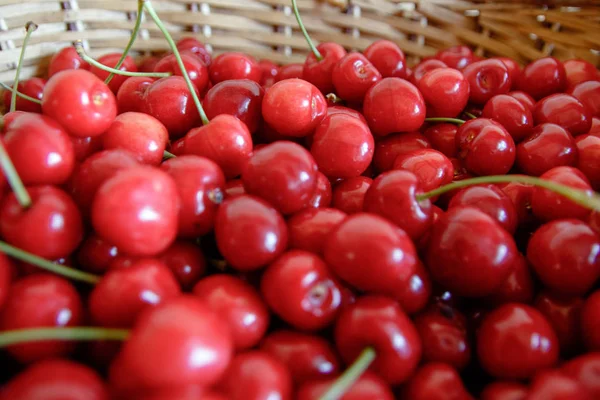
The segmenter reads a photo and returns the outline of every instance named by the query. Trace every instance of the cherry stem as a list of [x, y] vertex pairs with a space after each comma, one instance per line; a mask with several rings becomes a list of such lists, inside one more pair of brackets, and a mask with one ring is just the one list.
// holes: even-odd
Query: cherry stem
[[425, 121], [428, 122], [443, 122], [452, 123], [456, 124], [460, 126], [464, 124], [466, 121], [460, 119], [454, 118], [453, 118], [452, 118], [432, 117], [434, 118], [426, 118]]
[[103, 340], [112, 340], [123, 341], [127, 339], [129, 335], [130, 330], [92, 327], [70, 327], [62, 328], [35, 328], [11, 330], [5, 331], [0, 333], [0, 348], [21, 343], [51, 340], [76, 341]]
[[166, 159], [176, 158], [176, 154], [175, 156], [174, 154], [170, 152], [165, 150], [164, 152], [163, 150], [163, 158]]
[[202, 106], [197, 94], [194, 86], [189, 77], [178, 49], [172, 37], [157, 14], [149, 0], [138, 0], [143, 6], [164, 36], [168, 43], [176, 59], [181, 72], [201, 118], [203, 125], [208, 125], [209, 120]]
[[11, 92], [12, 92], [13, 96], [16, 92], [16, 96], [20, 97], [27, 100], [37, 104], [41, 104], [41, 100], [32, 97], [20, 92], [17, 90], [1, 82], [0, 83], [0, 87]]
[[510, 183], [514, 182], [532, 185], [546, 189], [558, 194], [582, 206], [595, 211], [600, 211], [600, 196], [598, 193], [581, 190], [540, 178], [522, 175], [496, 175], [494, 176], [486, 176], [471, 178], [453, 182], [430, 191], [416, 196], [417, 201], [422, 201], [445, 193], [460, 188], [478, 184], [497, 183]]
[[0, 251], [8, 255], [21, 261], [23, 261], [54, 273], [76, 280], [92, 284], [96, 284], [102, 278], [99, 276], [81, 271], [74, 268], [53, 263], [40, 257], [22, 250], [10, 245], [4, 241], [0, 241]]
[[310, 49], [315, 56], [318, 61], [322, 61], [323, 57], [314, 44], [307, 31], [301, 19], [299, 10], [297, 4], [297, 0], [292, 0], [293, 11], [299, 26], [307, 42]]
[[21, 207], [25, 209], [31, 206], [32, 202], [31, 198], [17, 172], [9, 156], [4, 143], [0, 139], [0, 166], [10, 185]]
[[[117, 70], [120, 70], [120, 68], [124, 62], [137, 37], [139, 31], [143, 16], [143, 4], [138, 2], [138, 6], [136, 20], [130, 39], [121, 56], [114, 68]], [[115, 75], [112, 71], [105, 80], [105, 84], [108, 85]]]
[[89, 64], [107, 72], [113, 73], [117, 75], [132, 77], [144, 77], [159, 78], [163, 78], [171, 76], [171, 74], [167, 72], [135, 72], [122, 70], [109, 67], [97, 61], [88, 55], [86, 53], [83, 46], [82, 41], [78, 40], [74, 44], [75, 49], [80, 57]]
[[326, 95], [327, 100], [335, 104], [339, 104], [343, 103], [343, 100], [334, 93], [330, 93]]
[[473, 114], [468, 112], [464, 112], [465, 115], [472, 119], [476, 119], [477, 117]]
[[320, 398], [319, 400], [336, 400], [342, 397], [367, 369], [374, 360], [376, 356], [375, 350], [371, 347], [366, 347], [353, 363], [330, 387]]
[[[20, 73], [22, 68], [26, 47], [30, 37], [32, 33], [36, 30], [38, 26], [30, 21], [25, 24], [26, 32], [22, 45], [20, 56], [18, 62], [13, 85], [14, 89], [18, 89], [18, 85], [20, 77]], [[9, 111], [12, 112], [16, 110], [16, 101], [17, 93], [13, 91], [11, 97], [11, 102]]]

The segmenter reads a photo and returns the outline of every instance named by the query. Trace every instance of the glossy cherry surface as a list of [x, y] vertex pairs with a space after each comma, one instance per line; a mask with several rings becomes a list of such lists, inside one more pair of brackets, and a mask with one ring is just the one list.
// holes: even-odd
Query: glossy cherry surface
[[323, 58], [319, 61], [312, 52], [308, 54], [303, 67], [303, 79], [311, 83], [315, 86], [325, 95], [334, 92], [334, 88], [332, 78], [333, 70], [335, 66], [346, 54], [346, 50], [339, 44], [332, 42], [326, 42], [318, 44], [317, 49]]
[[[371, 399], [386, 400], [390, 400], [394, 399], [394, 395], [388, 384], [382, 379], [372, 372], [367, 371], [359, 377], [339, 399], [342, 400], [366, 400]], [[334, 378], [310, 381], [304, 384], [296, 391], [296, 400], [319, 400], [335, 382]]]
[[332, 192], [331, 183], [329, 179], [321, 172], [317, 172], [317, 181], [315, 191], [314, 191], [310, 201], [310, 206], [317, 208], [329, 207], [331, 205], [332, 197]]
[[534, 126], [534, 121], [531, 110], [517, 99], [507, 94], [502, 94], [491, 97], [486, 103], [482, 113], [482, 117], [491, 119], [501, 124], [509, 133], [513, 138], [515, 142], [519, 142], [531, 134]]
[[439, 151], [432, 149], [421, 149], [402, 154], [397, 157], [393, 165], [393, 169], [398, 170], [404, 170], [409, 171], [416, 175], [421, 189], [425, 192], [435, 189], [451, 182], [454, 174], [454, 168], [451, 160]]
[[508, 95], [516, 99], [527, 108], [531, 112], [533, 112], [536, 102], [534, 98], [532, 96], [527, 93], [523, 91], [512, 91], [508, 93]]
[[[373, 160], [373, 164], [378, 172], [384, 172], [393, 168], [394, 163], [397, 157], [415, 150], [431, 148], [432, 144], [429, 138], [418, 132], [411, 132], [407, 133], [393, 134], [376, 142]], [[441, 126], [441, 124], [434, 126]]]
[[436, 53], [435, 58], [445, 63], [448, 67], [457, 69], [461, 70], [474, 61], [474, 56], [471, 50], [468, 46], [464, 46], [455, 46], [451, 47], [441, 50]]
[[206, 260], [201, 249], [193, 243], [185, 241], [175, 241], [172, 245], [167, 248], [164, 252], [157, 256], [158, 260], [164, 263], [172, 272], [182, 288], [185, 290], [191, 289], [196, 282], [206, 273]]
[[212, 58], [205, 45], [197, 39], [193, 37], [184, 37], [176, 43], [177, 50], [190, 52], [194, 54], [208, 67], [212, 62]]
[[532, 381], [528, 390], [527, 399], [536, 400], [540, 400], [552, 398], [558, 399], [559, 398], [569, 399], [592, 400], [592, 398], [587, 391], [586, 388], [574, 379], [565, 375], [559, 371], [543, 371], [536, 375]]
[[426, 104], [427, 113], [427, 117], [442, 117], [453, 118], [458, 116], [469, 102], [470, 86], [467, 80], [460, 71], [450, 68], [438, 68], [425, 73], [418, 82], [418, 88], [422, 94]]
[[600, 81], [589, 81], [578, 84], [568, 91], [568, 93], [579, 100], [591, 113], [593, 117], [600, 118]]
[[574, 139], [577, 148], [578, 158], [577, 162], [575, 166], [583, 173], [590, 182], [594, 190], [600, 190], [600, 137], [593, 135], [585, 134], [587, 135], [581, 135]]
[[430, 147], [442, 153], [447, 157], [456, 157], [457, 155], [456, 135], [458, 128], [455, 124], [445, 123], [441, 123], [433, 125], [425, 130], [423, 134], [430, 143]]
[[565, 91], [567, 84], [566, 72], [562, 62], [552, 57], [545, 57], [534, 61], [527, 65], [522, 71], [518, 86], [519, 89], [527, 93], [537, 100], [552, 94]]
[[250, 56], [242, 53], [234, 52], [230, 52], [228, 53], [224, 53], [213, 59], [209, 69], [210, 79], [213, 84], [228, 80], [241, 79], [248, 79], [256, 82], [260, 82], [262, 75], [262, 70], [256, 60]]
[[89, 71], [90, 65], [81, 58], [73, 46], [68, 46], [58, 51], [54, 54], [50, 60], [48, 68], [48, 76], [51, 77], [57, 73], [63, 70], [76, 69], [85, 69]]
[[510, 400], [525, 399], [528, 392], [528, 387], [524, 384], [511, 381], [495, 381], [485, 386], [481, 394], [480, 400]]
[[484, 299], [493, 305], [498, 305], [506, 303], [515, 302], [529, 304], [533, 302], [535, 288], [531, 270], [526, 257], [519, 253], [517, 256], [510, 273], [500, 286], [489, 296]]
[[598, 329], [600, 325], [600, 314], [599, 310], [600, 300], [600, 291], [597, 290], [588, 296], [584, 304], [581, 315], [581, 330], [586, 348], [591, 351], [600, 351], [600, 335]]
[[[33, 77], [19, 82], [16, 89], [21, 93], [39, 100], [41, 100], [43, 95], [43, 90], [46, 83], [45, 79]], [[18, 96], [15, 103], [16, 104], [15, 109], [21, 111], [37, 113], [42, 113], [41, 105]], [[5, 90], [3, 93], [3, 103], [7, 110], [9, 110], [12, 103], [11, 102], [12, 92]]]
[[103, 274], [108, 270], [111, 263], [118, 256], [119, 252], [117, 247], [103, 240], [95, 234], [90, 234], [84, 240], [78, 250], [76, 259], [79, 267], [84, 270], [94, 273]]
[[580, 323], [581, 311], [584, 303], [583, 299], [579, 297], [559, 296], [543, 291], [536, 298], [534, 305], [546, 318], [553, 328], [557, 336], [561, 353], [569, 356], [579, 349], [582, 340]]
[[[102, 56], [97, 59], [99, 63], [109, 67], [114, 68], [122, 56], [122, 53], [110, 53]], [[112, 92], [116, 94], [123, 83], [127, 78], [126, 76], [115, 74], [108, 85]], [[127, 55], [119, 69], [122, 71], [137, 72], [138, 70], [135, 61], [132, 57]], [[109, 72], [91, 65], [89, 71], [96, 75], [100, 80], [104, 81], [109, 76]]]
[[587, 61], [580, 59], [573, 59], [562, 62], [565, 69], [567, 82], [569, 88], [574, 86], [580, 83], [590, 81], [600, 81], [600, 74], [596, 68], [593, 64]]
[[294, 215], [288, 219], [287, 224], [289, 235], [289, 248], [303, 250], [317, 254], [322, 254], [322, 250], [326, 239], [332, 230], [336, 227], [346, 218], [347, 214], [339, 210], [332, 208], [308, 208]]
[[332, 71], [332, 82], [334, 86], [335, 92], [340, 98], [348, 102], [361, 103], [368, 89], [375, 83], [381, 80], [382, 76], [375, 66], [362, 53], [352, 52], [344, 56], [334, 67]]
[[412, 84], [418, 85], [421, 78], [427, 73], [432, 70], [440, 68], [446, 68], [449, 66], [442, 61], [435, 59], [428, 59], [422, 61], [414, 67], [413, 73], [408, 79]]
[[567, 130], [574, 136], [587, 133], [590, 130], [592, 121], [592, 115], [588, 109], [574, 97], [563, 93], [548, 96], [537, 102], [533, 114], [536, 125], [548, 122], [557, 124]]
[[360, 176], [353, 178], [347, 179], [334, 186], [332, 193], [332, 206], [348, 214], [360, 213], [363, 209], [365, 195], [373, 180], [367, 177]]
[[508, 93], [510, 91], [512, 83], [508, 69], [502, 61], [494, 59], [489, 59], [471, 63], [462, 71], [465, 78], [468, 82], [470, 89], [469, 100], [476, 104], [485, 104], [491, 98], [496, 95]]
[[408, 78], [405, 53], [400, 49], [396, 43], [388, 40], [377, 40], [367, 47], [363, 52], [364, 56], [374, 65], [384, 78], [389, 77]]
[[[180, 56], [186, 71], [191, 82], [198, 90], [201, 93], [205, 91], [209, 82], [209, 75], [208, 70], [204, 63], [194, 54], [190, 54], [183, 52]], [[183, 76], [183, 73], [174, 54], [168, 54], [159, 60], [154, 67], [154, 72], [167, 72], [177, 76]]]
[[526, 138], [516, 146], [516, 164], [520, 171], [529, 175], [538, 176], [555, 167], [562, 166], [573, 166], [577, 161], [578, 157], [578, 153], [575, 140], [569, 132], [560, 126], [552, 123], [544, 123], [533, 128], [531, 135]]
[[436, 362], [432, 362], [422, 365], [404, 386], [400, 399], [405, 400], [442, 400], [446, 399], [459, 400], [472, 400], [473, 398], [468, 392], [464, 386], [459, 373], [451, 366], [445, 363]]
[[563, 364], [560, 369], [564, 374], [573, 378], [583, 385], [593, 397], [598, 397], [600, 394], [600, 353], [596, 352], [592, 352], [574, 358]]

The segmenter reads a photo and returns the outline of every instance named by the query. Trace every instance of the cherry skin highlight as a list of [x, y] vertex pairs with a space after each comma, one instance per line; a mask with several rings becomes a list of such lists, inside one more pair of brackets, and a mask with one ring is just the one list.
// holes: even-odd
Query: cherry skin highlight
[[373, 43], [363, 51], [364, 56], [370, 61], [381, 74], [383, 78], [392, 77], [404, 78], [405, 79], [408, 77], [406, 71], [406, 59], [403, 51], [399, 48], [397, 44], [388, 40], [378, 40]]
[[418, 87], [426, 103], [427, 117], [438, 117], [455, 118], [461, 113], [469, 101], [470, 87], [469, 83], [462, 73], [452, 68], [437, 68], [424, 74], [418, 82]]

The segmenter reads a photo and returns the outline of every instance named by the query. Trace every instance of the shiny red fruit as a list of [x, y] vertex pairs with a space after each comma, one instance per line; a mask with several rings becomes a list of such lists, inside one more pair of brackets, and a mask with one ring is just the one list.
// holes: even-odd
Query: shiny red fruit
[[[573, 358], [562, 365], [560, 369], [564, 374], [573, 378], [583, 385], [594, 398], [600, 396], [600, 352], [591, 352], [586, 354]], [[595, 332], [598, 332], [597, 328]]]
[[[425, 130], [423, 134], [430, 143], [430, 147], [444, 154], [448, 158], [457, 157], [456, 135], [458, 128], [455, 124], [445, 123], [441, 123], [433, 125]], [[381, 143], [380, 141], [377, 145], [378, 147]]]
[[600, 81], [587, 81], [589, 82], [584, 82], [577, 85], [568, 91], [568, 93], [579, 100], [591, 113], [593, 117], [600, 118]]
[[176, 241], [168, 248], [164, 252], [157, 256], [158, 260], [164, 263], [172, 272], [184, 290], [188, 290], [192, 288], [195, 283], [199, 281], [202, 276], [206, 273], [206, 261], [203, 253], [201, 249], [193, 243], [184, 241]]
[[420, 367], [405, 385], [402, 392], [401, 400], [473, 400], [473, 398], [466, 389], [458, 372], [451, 366], [447, 364], [438, 362], [431, 362]]
[[473, 54], [471, 50], [468, 46], [454, 46], [439, 51], [435, 56], [435, 58], [445, 63], [448, 67], [457, 69], [461, 70], [474, 61], [475, 56]]
[[478, 104], [485, 104], [488, 100], [496, 95], [509, 93], [512, 84], [510, 75], [507, 67], [502, 61], [495, 59], [487, 59], [480, 61], [474, 62], [468, 65], [463, 71], [463, 75], [469, 84], [470, 90], [469, 100], [473, 103]]
[[544, 123], [533, 128], [531, 135], [526, 138], [516, 146], [516, 164], [520, 171], [529, 175], [536, 176], [540, 176], [552, 168], [560, 166], [572, 166], [576, 164], [578, 157], [578, 153], [575, 140], [569, 132], [560, 126], [552, 123]]
[[346, 218], [347, 214], [339, 210], [332, 208], [308, 208], [288, 218], [287, 224], [289, 233], [289, 248], [303, 250], [319, 255], [321, 255], [325, 240], [332, 230], [336, 227]]
[[581, 321], [581, 313], [584, 301], [581, 297], [559, 296], [553, 294], [547, 291], [542, 291], [536, 298], [534, 305], [546, 318], [553, 328], [557, 336], [561, 353], [568, 356], [573, 354], [580, 349], [580, 345], [582, 340], [580, 319]]
[[245, 54], [234, 52], [224, 53], [213, 59], [209, 67], [210, 81], [214, 84], [228, 80], [241, 79], [248, 79], [256, 82], [260, 82], [262, 77], [262, 70], [256, 60], [250, 56]]
[[[122, 56], [122, 53], [110, 53], [102, 56], [96, 60], [100, 63], [113, 69]], [[113, 93], [116, 94], [123, 83], [128, 77], [126, 76], [115, 74], [109, 83], [108, 86]], [[133, 58], [127, 55], [119, 70], [123, 71], [136, 72], [138, 71], [137, 66]], [[89, 70], [101, 80], [104, 82], [105, 80], [110, 74], [109, 72], [92, 65]]]
[[333, 70], [338, 61], [342, 59], [346, 54], [345, 49], [339, 44], [332, 42], [325, 42], [318, 45], [317, 48], [323, 58], [319, 61], [311, 51], [307, 56], [303, 68], [303, 79], [311, 83], [315, 86], [325, 95], [334, 92], [334, 88], [332, 80], [332, 76]]
[[390, 77], [407, 78], [406, 63], [405, 53], [400, 49], [396, 43], [388, 40], [378, 40], [374, 42], [363, 51], [364, 56], [374, 65], [384, 78]]
[[590, 130], [593, 116], [587, 108], [574, 97], [563, 93], [548, 96], [537, 102], [533, 114], [536, 125], [548, 122], [557, 124], [567, 130], [574, 136], [587, 133]]
[[581, 330], [585, 346], [588, 351], [600, 351], [600, 291], [596, 290], [587, 298], [583, 307], [581, 315]]
[[534, 121], [531, 110], [517, 99], [507, 94], [502, 94], [491, 97], [486, 103], [482, 113], [482, 117], [491, 119], [501, 124], [509, 133], [513, 138], [515, 142], [520, 142], [532, 133], [534, 125]]
[[[378, 172], [384, 172], [392, 169], [395, 161], [398, 156], [417, 150], [431, 148], [432, 144], [429, 138], [418, 132], [410, 132], [406, 133], [393, 134], [376, 142], [374, 155], [373, 164]], [[453, 135], [452, 140], [453, 146], [456, 147]], [[434, 126], [441, 126], [441, 124]]]
[[571, 59], [573, 60], [568, 60], [563, 63], [566, 72], [567, 86], [570, 88], [580, 83], [590, 81], [600, 81], [600, 73], [595, 66], [591, 63], [587, 61], [580, 59]]
[[460, 71], [450, 68], [437, 68], [426, 73], [418, 82], [418, 88], [422, 94], [426, 104], [427, 117], [439, 117], [454, 118], [458, 116], [466, 106], [470, 96], [470, 84]]
[[578, 160], [575, 166], [583, 173], [590, 182], [594, 190], [600, 190], [600, 137], [588, 134], [578, 136], [575, 140], [578, 152]]
[[[372, 372], [366, 371], [357, 379], [338, 400], [369, 400], [373, 399], [382, 400], [393, 400], [394, 396], [390, 386], [382, 379]], [[296, 393], [296, 400], [319, 400], [336, 381], [336, 378], [324, 379], [310, 381], [300, 386]]]
[[367, 91], [371, 86], [382, 79], [382, 75], [372, 63], [362, 54], [355, 52], [351, 52], [344, 56], [334, 67], [332, 71], [332, 82], [334, 86], [336, 94], [342, 99], [349, 102], [358, 103], [362, 102]]
[[531, 400], [562, 399], [585, 400], [591, 400], [593, 399], [584, 386], [571, 377], [567, 376], [559, 371], [542, 371], [535, 376], [530, 385], [526, 399]]
[[347, 214], [353, 214], [361, 212], [363, 209], [365, 195], [373, 180], [367, 177], [360, 176], [353, 178], [347, 179], [334, 186], [332, 193], [332, 206], [337, 209]]
[[[207, 68], [203, 62], [194, 54], [185, 53], [181, 53], [180, 57], [189, 78], [192, 83], [200, 93], [203, 93], [206, 89], [209, 83], [209, 73]], [[170, 73], [175, 76], [183, 76], [183, 71], [180, 69], [178, 61], [174, 54], [168, 54], [160, 59], [156, 64], [154, 68], [154, 72], [165, 72]]]
[[562, 92], [567, 88], [567, 80], [565, 68], [561, 62], [555, 58], [551, 57], [546, 57], [534, 61], [527, 65], [522, 71], [518, 85], [518, 89], [527, 93], [537, 100], [552, 94]]
[[48, 77], [51, 77], [57, 73], [64, 70], [77, 69], [82, 69], [89, 70], [90, 65], [81, 58], [73, 46], [69, 46], [63, 48], [55, 53], [50, 60], [48, 68]]
[[[46, 80], [41, 78], [33, 77], [26, 80], [20, 81], [17, 88], [18, 92], [34, 98], [40, 100], [42, 99], [44, 87], [46, 83]], [[17, 95], [15, 103], [16, 105], [16, 110], [20, 111], [36, 113], [41, 113], [42, 111], [41, 105], [21, 97]], [[10, 109], [12, 96], [12, 92], [6, 89], [3, 93], [3, 105], [7, 111]]]

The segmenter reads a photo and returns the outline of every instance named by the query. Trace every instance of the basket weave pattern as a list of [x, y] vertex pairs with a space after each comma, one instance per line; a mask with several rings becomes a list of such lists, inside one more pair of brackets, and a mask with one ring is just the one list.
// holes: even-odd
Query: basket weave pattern
[[[468, 44], [481, 56], [509, 56], [523, 63], [551, 54], [560, 59], [581, 58], [600, 66], [600, 6], [594, 1], [575, 7], [572, 2], [563, 1], [550, 6], [512, 2], [496, 3], [475, 3], [457, 0], [424, 0], [413, 2], [394, 0], [299, 0], [298, 4], [308, 31], [317, 42], [335, 41], [349, 49], [362, 50], [376, 39], [383, 38], [396, 42], [406, 53], [410, 65], [421, 58], [431, 56], [439, 49], [459, 44]], [[74, 40], [82, 39], [86, 48], [93, 56], [122, 51], [128, 41], [136, 16], [137, 2], [133, 0], [75, 0], [61, 1], [39, 0], [0, 0], [0, 81], [11, 83], [19, 55], [26, 22], [33, 21], [40, 26], [32, 36], [25, 57], [25, 66], [20, 76], [24, 78], [42, 74], [50, 56], [60, 48], [71, 45]], [[174, 37], [194, 36], [209, 45], [216, 54], [226, 51], [243, 51], [260, 58], [268, 58], [281, 63], [304, 62], [308, 47], [299, 30], [288, 0], [187, 0], [165, 1], [154, 0], [153, 5]], [[135, 54], [166, 50], [167, 43], [151, 20], [146, 17], [133, 48]]]

